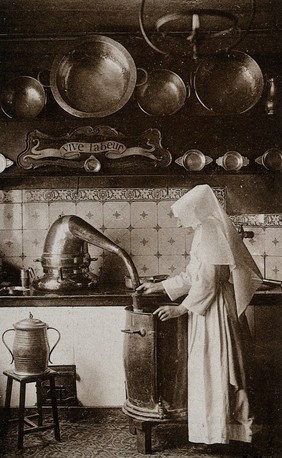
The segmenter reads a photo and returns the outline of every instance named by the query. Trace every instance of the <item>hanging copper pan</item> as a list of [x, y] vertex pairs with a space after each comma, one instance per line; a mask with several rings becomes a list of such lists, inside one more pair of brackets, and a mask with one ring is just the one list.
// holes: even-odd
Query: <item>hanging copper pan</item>
[[34, 118], [45, 108], [46, 98], [44, 87], [39, 80], [29, 76], [18, 76], [8, 82], [2, 91], [1, 96], [1, 110], [10, 118]]
[[56, 101], [63, 109], [72, 115], [81, 118], [100, 117], [104, 117], [116, 112], [122, 108], [129, 100], [135, 87], [136, 81], [136, 67], [133, 59], [129, 52], [118, 42], [108, 37], [97, 35], [79, 42], [66, 54], [57, 55], [53, 62], [50, 76], [51, 90]]
[[264, 78], [261, 69], [255, 60], [247, 54], [237, 51], [219, 53], [213, 56], [202, 58], [194, 74], [194, 88], [197, 98], [204, 107], [217, 114], [240, 114], [246, 112], [256, 105], [261, 98], [264, 88]]
[[145, 81], [137, 84], [136, 92], [137, 102], [139, 106], [146, 114], [154, 116], [166, 116], [174, 114], [180, 110], [184, 105], [187, 99], [190, 95], [190, 88], [189, 84], [186, 85], [177, 73], [167, 69], [156, 69], [148, 73], [145, 69], [140, 68], [145, 74]]

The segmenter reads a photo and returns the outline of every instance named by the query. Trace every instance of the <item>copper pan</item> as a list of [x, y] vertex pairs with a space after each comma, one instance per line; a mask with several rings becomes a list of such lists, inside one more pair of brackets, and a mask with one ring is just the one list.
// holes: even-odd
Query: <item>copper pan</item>
[[223, 52], [202, 59], [198, 65], [194, 75], [194, 89], [199, 102], [208, 110], [217, 114], [229, 115], [234, 114], [241, 114], [248, 111], [257, 104], [261, 97], [264, 89], [264, 78], [261, 69], [255, 60], [247, 54], [235, 50], [230, 52]]
[[145, 74], [145, 78], [143, 82], [137, 84], [136, 92], [137, 102], [142, 111], [149, 115], [156, 116], [166, 116], [174, 114], [180, 110], [184, 105], [187, 99], [190, 95], [190, 86], [185, 84], [178, 74], [168, 69], [158, 69], [147, 72], [145, 69], [139, 68], [136, 70], [142, 70]]
[[46, 98], [44, 87], [39, 80], [29, 76], [18, 76], [8, 82], [3, 89], [1, 95], [1, 110], [10, 118], [34, 118], [45, 108]]
[[118, 42], [106, 36], [98, 35], [79, 42], [75, 45], [65, 54], [57, 55], [53, 62], [50, 77], [51, 90], [56, 101], [64, 110], [74, 116], [82, 118], [103, 117], [113, 114], [122, 108], [130, 98], [136, 85], [136, 67], [133, 59], [129, 52]]

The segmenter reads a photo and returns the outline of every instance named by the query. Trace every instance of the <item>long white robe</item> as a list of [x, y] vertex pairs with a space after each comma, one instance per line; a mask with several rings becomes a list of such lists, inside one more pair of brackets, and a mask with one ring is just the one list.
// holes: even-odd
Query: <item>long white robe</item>
[[172, 301], [186, 294], [186, 298], [181, 302], [188, 310], [188, 438], [190, 442], [211, 444], [216, 443], [228, 443], [231, 439], [251, 443], [252, 435], [251, 427], [252, 422], [246, 388], [246, 383], [240, 331], [237, 315], [233, 284], [229, 283], [230, 273], [229, 265], [214, 265], [203, 261], [200, 251], [201, 228], [195, 232], [190, 255], [191, 259], [185, 272], [164, 281], [163, 286]]

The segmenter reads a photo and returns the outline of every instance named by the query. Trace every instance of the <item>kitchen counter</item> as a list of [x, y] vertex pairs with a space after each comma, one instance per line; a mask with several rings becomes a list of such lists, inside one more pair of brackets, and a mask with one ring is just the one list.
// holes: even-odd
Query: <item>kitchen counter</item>
[[[95, 290], [88, 290], [68, 292], [51, 292], [37, 291], [31, 288], [25, 291], [14, 291], [13, 294], [9, 294], [6, 289], [0, 290], [0, 307], [25, 307], [32, 306], [45, 307], [68, 306], [73, 307], [77, 306], [81, 307], [86, 306], [98, 307], [113, 306], [131, 306], [136, 297], [142, 307], [149, 307], [158, 303], [171, 302], [165, 294], [154, 294], [145, 296], [138, 294], [122, 285], [120, 286], [99, 285]], [[282, 305], [282, 288], [279, 286], [273, 288], [257, 291], [251, 302], [252, 305]]]
[[75, 291], [62, 292], [50, 291], [39, 291], [32, 288], [24, 291], [15, 291], [11, 294], [8, 293], [8, 288], [0, 289], [0, 307], [41, 306], [39, 307], [74, 306], [129, 306], [133, 304], [133, 297], [138, 295], [131, 290], [117, 286], [113, 287], [107, 286], [100, 286], [94, 289], [87, 289]]

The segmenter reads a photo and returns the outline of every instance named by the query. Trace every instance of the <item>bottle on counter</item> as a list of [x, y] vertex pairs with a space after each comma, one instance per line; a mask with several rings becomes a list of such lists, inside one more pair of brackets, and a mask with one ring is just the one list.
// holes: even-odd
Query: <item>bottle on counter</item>
[[276, 114], [278, 106], [278, 100], [277, 85], [276, 81], [274, 77], [272, 77], [267, 80], [267, 86], [266, 107], [266, 112], [268, 115], [272, 115]]

